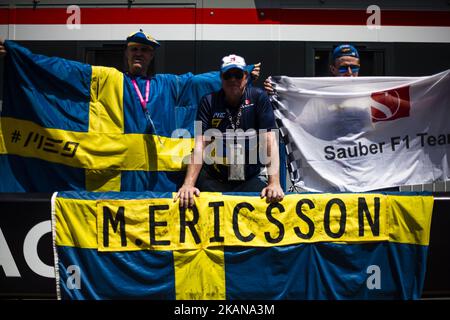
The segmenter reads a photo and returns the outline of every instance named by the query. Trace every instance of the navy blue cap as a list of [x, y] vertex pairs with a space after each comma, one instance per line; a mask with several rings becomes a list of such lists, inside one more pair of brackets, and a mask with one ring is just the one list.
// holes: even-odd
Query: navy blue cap
[[333, 50], [333, 55], [332, 53], [333, 60], [343, 56], [352, 56], [358, 58], [359, 58], [359, 54], [356, 48], [351, 45], [347, 44], [344, 44], [340, 45]]
[[127, 45], [134, 43], [145, 44], [143, 45], [148, 45], [156, 49], [156, 48], [160, 47], [160, 43], [156, 40], [150, 35], [146, 33], [141, 29], [140, 30], [140, 31], [134, 33], [128, 36], [126, 40]]

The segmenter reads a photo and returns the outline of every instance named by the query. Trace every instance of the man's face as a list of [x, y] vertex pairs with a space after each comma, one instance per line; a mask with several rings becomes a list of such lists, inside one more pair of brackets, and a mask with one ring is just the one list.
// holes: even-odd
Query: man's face
[[335, 76], [344, 77], [357, 77], [359, 72], [360, 63], [358, 58], [350, 56], [343, 56], [336, 59], [334, 65], [330, 66], [331, 73]]
[[247, 81], [248, 74], [242, 70], [236, 68], [232, 69], [226, 71], [225, 73], [221, 74], [222, 83], [222, 87], [227, 97], [233, 98], [240, 98], [244, 91]]
[[152, 60], [154, 56], [154, 49], [148, 45], [138, 44], [132, 44], [127, 47], [126, 52], [127, 59], [129, 71], [131, 75], [139, 76], [147, 76], [147, 71]]

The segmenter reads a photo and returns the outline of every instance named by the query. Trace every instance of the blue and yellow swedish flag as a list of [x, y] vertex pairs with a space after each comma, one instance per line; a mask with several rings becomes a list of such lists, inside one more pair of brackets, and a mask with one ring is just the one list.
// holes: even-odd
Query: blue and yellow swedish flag
[[237, 299], [420, 299], [424, 279], [433, 205], [433, 196], [420, 194], [288, 194], [281, 203], [270, 204], [256, 196], [237, 194], [202, 193], [193, 209], [182, 210], [172, 201], [173, 193], [125, 193], [61, 192], [53, 200], [53, 222], [58, 291], [59, 298], [68, 299]]
[[[98, 67], [58, 58], [34, 54], [12, 41], [4, 41], [8, 53], [5, 60], [5, 85], [3, 107], [1, 116], [0, 151], [0, 192], [48, 192], [60, 190], [117, 191], [175, 191], [185, 176], [179, 172], [185, 169], [183, 161], [191, 152], [193, 144], [193, 129], [198, 103], [203, 95], [220, 89], [221, 85], [218, 71], [194, 76], [190, 73], [182, 75], [158, 74], [151, 79], [149, 102], [147, 106], [155, 128], [149, 126], [129, 76], [113, 68]], [[146, 78], [136, 77], [141, 92], [145, 92]]]

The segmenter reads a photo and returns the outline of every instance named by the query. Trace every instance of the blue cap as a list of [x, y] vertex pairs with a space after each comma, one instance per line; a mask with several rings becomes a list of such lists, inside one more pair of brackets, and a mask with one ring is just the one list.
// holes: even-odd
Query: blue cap
[[131, 43], [137, 43], [141, 44], [148, 45], [156, 49], [156, 48], [160, 47], [160, 46], [159, 42], [155, 40], [152, 36], [146, 33], [145, 34], [141, 28], [140, 31], [134, 33], [128, 36], [126, 40], [127, 46]]
[[333, 55], [332, 53], [333, 60], [343, 56], [352, 56], [356, 58], [359, 58], [359, 54], [356, 48], [351, 45], [347, 44], [344, 44], [340, 45], [333, 50]]

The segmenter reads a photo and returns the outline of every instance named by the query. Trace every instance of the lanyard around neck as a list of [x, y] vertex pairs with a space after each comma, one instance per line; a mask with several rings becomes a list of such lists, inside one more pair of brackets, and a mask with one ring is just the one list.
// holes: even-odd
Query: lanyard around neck
[[243, 104], [241, 104], [237, 113], [236, 118], [236, 122], [233, 121], [233, 117], [228, 107], [226, 107], [226, 110], [229, 121], [232, 128], [234, 130], [238, 129], [240, 126], [240, 122], [242, 114]]
[[246, 95], [246, 90], [245, 88], [243, 96], [241, 98], [239, 108], [236, 115], [236, 120], [234, 123], [232, 114], [229, 108], [227, 107], [225, 107], [228, 118], [228, 119], [233, 130], [235, 130], [239, 128], [242, 114], [242, 111], [244, 107], [244, 103]]
[[149, 97], [150, 85], [150, 81], [148, 78], [146, 82], [145, 97], [145, 101], [144, 99], [139, 88], [135, 79], [132, 79], [132, 82], [135, 90], [137, 94], [144, 112], [147, 112], [147, 105]]
[[[143, 110], [149, 126], [150, 126], [153, 133], [156, 133], [156, 129], [147, 108], [147, 104], [149, 99], [150, 84], [150, 80], [148, 78], [146, 82], [146, 86], [145, 101], [140, 91], [136, 81], [135, 79], [130, 80], [132, 81], [134, 88], [138, 96]], [[161, 140], [159, 136], [157, 137], [161, 144]]]

